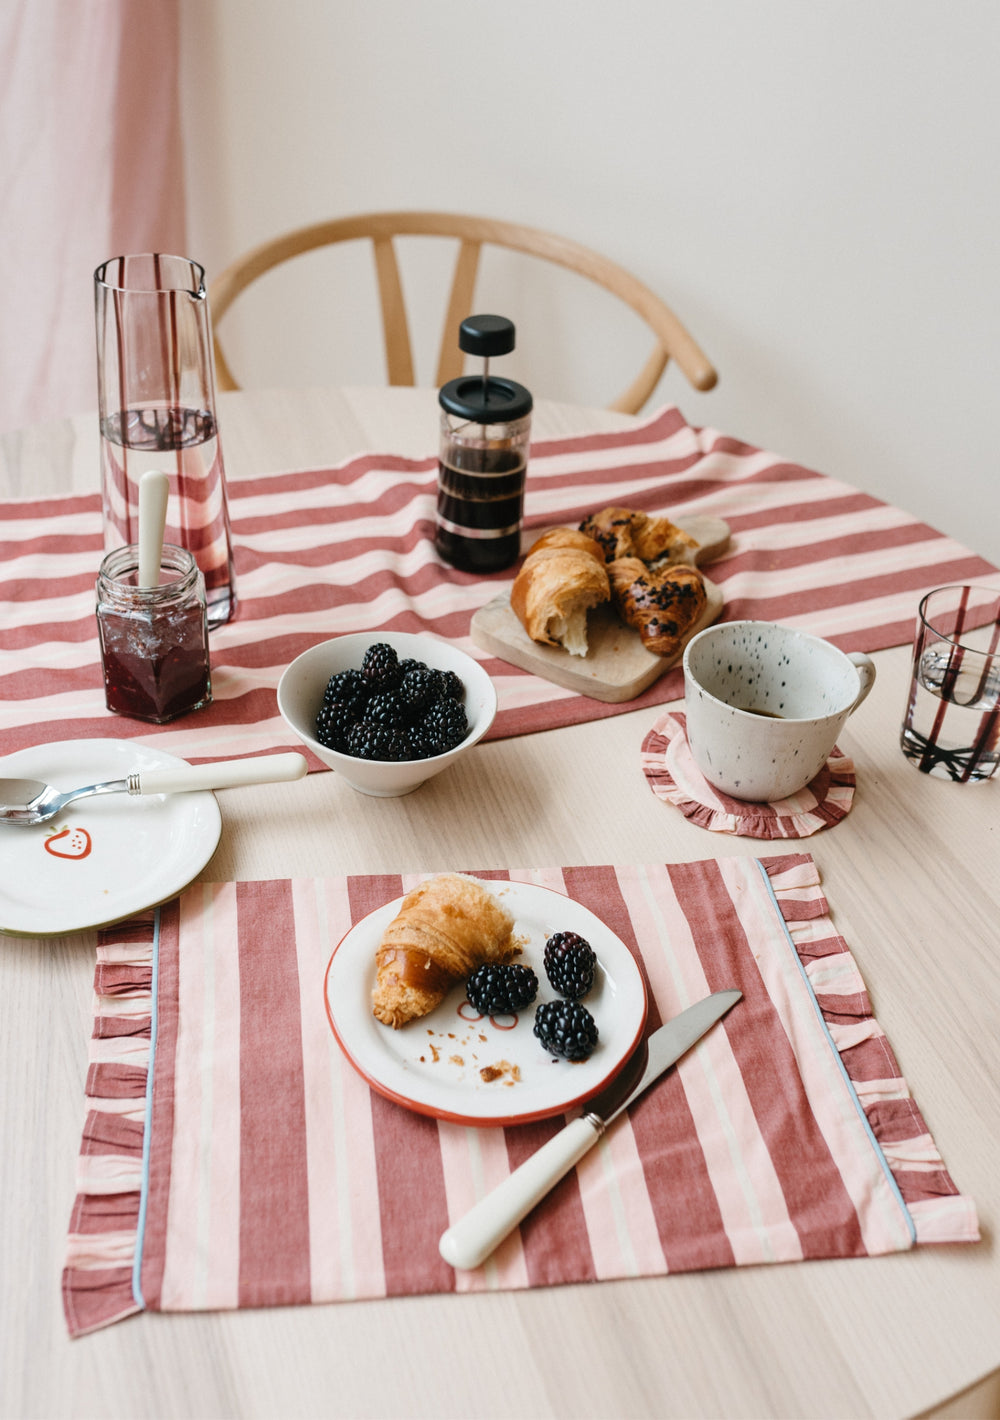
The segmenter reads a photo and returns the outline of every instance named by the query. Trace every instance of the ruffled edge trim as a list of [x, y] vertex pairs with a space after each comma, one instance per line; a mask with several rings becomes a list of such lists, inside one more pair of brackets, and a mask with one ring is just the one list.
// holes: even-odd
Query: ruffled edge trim
[[766, 876], [821, 1015], [911, 1222], [916, 1244], [972, 1243], [981, 1240], [975, 1201], [961, 1193], [951, 1177], [902, 1074], [888, 1040], [874, 1016], [866, 986], [846, 942], [834, 928], [816, 864], [810, 854], [757, 859]]
[[[738, 802], [718, 793], [707, 784], [693, 766], [683, 783], [678, 782], [668, 762], [668, 751], [686, 743], [686, 725], [683, 713], [662, 714], [646, 735], [641, 746], [641, 765], [649, 787], [656, 796], [675, 805], [692, 822], [706, 830], [762, 840], [796, 839], [808, 837], [843, 820], [852, 808], [856, 780], [854, 762], [835, 747], [820, 776], [800, 794], [776, 804], [741, 804], [737, 810], [724, 807]], [[695, 799], [694, 774], [704, 784], [706, 797], [716, 802]], [[813, 792], [813, 785], [819, 785], [819, 793]]]
[[156, 912], [150, 912], [99, 932], [94, 983], [94, 1026], [88, 1049], [86, 1108], [62, 1281], [63, 1308], [70, 1337], [81, 1336], [145, 1309], [134, 1288], [143, 1188], [148, 1085], [152, 1046]]

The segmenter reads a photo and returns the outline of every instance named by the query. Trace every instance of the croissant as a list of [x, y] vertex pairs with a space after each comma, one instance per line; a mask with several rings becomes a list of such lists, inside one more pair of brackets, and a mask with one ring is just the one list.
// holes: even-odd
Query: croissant
[[643, 645], [656, 656], [675, 656], [683, 646], [685, 638], [704, 613], [707, 597], [702, 577], [697, 568], [683, 564], [654, 571], [636, 556], [612, 560], [608, 565], [613, 601], [621, 619], [639, 632]]
[[482, 881], [460, 874], [441, 874], [422, 883], [405, 896], [396, 917], [388, 924], [376, 953], [376, 980], [372, 995], [373, 1013], [382, 1023], [397, 1028], [436, 1009], [452, 987], [485, 962], [507, 962], [521, 950], [512, 937], [514, 919]]
[[591, 538], [572, 528], [556, 528], [542, 535], [532, 547], [513, 583], [510, 600], [511, 608], [533, 641], [564, 648], [573, 656], [587, 655], [587, 613], [590, 608], [609, 599], [610, 587], [601, 547]]
[[587, 517], [580, 525], [580, 531], [601, 544], [607, 561], [629, 557], [636, 557], [657, 568], [684, 563], [693, 564], [698, 547], [698, 542], [667, 519], [622, 507], [609, 507]]

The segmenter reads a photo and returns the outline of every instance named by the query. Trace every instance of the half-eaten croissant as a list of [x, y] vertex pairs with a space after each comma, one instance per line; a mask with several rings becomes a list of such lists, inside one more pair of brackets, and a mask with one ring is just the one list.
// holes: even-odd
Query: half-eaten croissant
[[589, 537], [572, 528], [556, 528], [542, 535], [533, 545], [512, 586], [510, 606], [533, 641], [563, 648], [574, 656], [587, 656], [587, 614], [590, 608], [608, 600], [611, 593], [602, 548]]
[[386, 929], [376, 953], [377, 975], [372, 997], [374, 1015], [383, 1023], [397, 1029], [411, 1020], [428, 1014], [440, 1004], [451, 988], [486, 962], [507, 962], [521, 950], [512, 937], [514, 919], [483, 881], [461, 874], [442, 874], [425, 881], [405, 896], [397, 914]]

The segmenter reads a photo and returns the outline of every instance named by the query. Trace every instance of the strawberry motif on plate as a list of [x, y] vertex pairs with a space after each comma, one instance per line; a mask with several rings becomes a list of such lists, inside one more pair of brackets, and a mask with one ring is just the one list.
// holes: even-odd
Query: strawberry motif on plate
[[45, 840], [45, 850], [56, 857], [67, 859], [83, 859], [91, 853], [92, 841], [89, 832], [84, 828], [75, 827], [52, 833]]

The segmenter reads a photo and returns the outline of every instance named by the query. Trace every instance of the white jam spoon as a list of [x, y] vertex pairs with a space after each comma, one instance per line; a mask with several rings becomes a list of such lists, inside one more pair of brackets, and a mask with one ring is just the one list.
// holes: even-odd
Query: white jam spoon
[[150, 470], [143, 474], [139, 482], [138, 557], [138, 587], [143, 588], [159, 587], [169, 487], [168, 475], [160, 471]]

